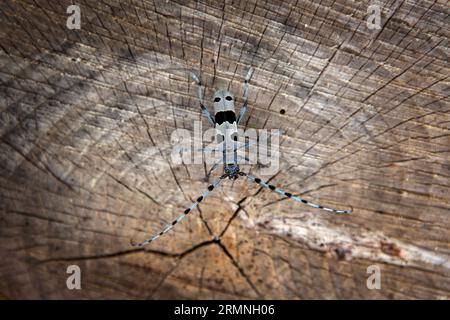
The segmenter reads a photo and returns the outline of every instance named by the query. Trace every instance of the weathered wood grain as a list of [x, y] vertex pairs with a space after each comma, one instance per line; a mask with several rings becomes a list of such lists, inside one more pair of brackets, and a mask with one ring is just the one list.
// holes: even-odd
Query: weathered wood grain
[[[66, 29], [66, 8], [72, 1], [26, 0], [7, 0], [0, 3], [0, 260], [0, 296], [7, 298], [246, 298], [289, 299], [345, 298], [448, 299], [450, 292], [450, 124], [449, 9], [447, 1], [382, 1], [382, 30], [368, 30], [365, 18], [369, 1], [226, 1], [80, 0], [82, 22], [80, 31]], [[208, 177], [205, 165], [172, 165], [170, 135], [177, 128], [193, 129], [193, 122], [202, 118], [188, 70], [198, 71], [207, 86], [206, 97], [219, 87], [231, 88], [241, 103], [243, 75], [249, 66], [256, 68], [250, 87], [250, 109], [244, 124], [246, 128], [282, 129], [280, 172], [264, 178], [286, 190], [341, 209], [352, 204], [355, 212], [350, 216], [332, 215], [296, 204], [242, 180], [223, 182], [177, 229], [141, 251], [130, 246], [130, 239], [142, 240], [172, 220], [199, 195], [218, 174]], [[66, 289], [66, 268], [73, 263], [82, 269], [82, 291]], [[367, 266], [378, 264], [382, 272], [382, 289], [367, 290]], [[244, 168], [258, 174], [258, 166]]]

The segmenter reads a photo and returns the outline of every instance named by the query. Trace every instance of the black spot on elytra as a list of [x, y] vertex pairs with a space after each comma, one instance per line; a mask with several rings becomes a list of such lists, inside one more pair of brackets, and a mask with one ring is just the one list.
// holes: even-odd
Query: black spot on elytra
[[214, 185], [210, 185], [208, 188], [209, 191], [212, 191], [214, 189]]
[[275, 190], [277, 188], [275, 186], [271, 185], [269, 185], [269, 189], [271, 190]]
[[255, 182], [257, 183], [260, 183], [261, 181], [261, 179], [257, 178], [255, 178]]
[[287, 192], [285, 192], [285, 195], [290, 198], [292, 197], [292, 194]]
[[177, 222], [177, 220], [174, 220], [172, 223], [172, 225], [175, 225]]
[[307, 202], [308, 204], [308, 201], [303, 199], [301, 199], [301, 202], [306, 204]]
[[285, 110], [283, 109], [281, 109], [280, 112], [280, 114], [284, 115], [285, 114]]
[[[226, 111], [220, 111], [215, 114], [215, 120], [219, 125], [226, 121], [227, 122], [231, 124], [234, 124], [232, 123], [236, 122], [236, 116], [234, 111], [228, 110]], [[221, 98], [217, 98], [213, 101], [217, 102], [221, 100], [220, 99]], [[216, 101], [218, 99], [220, 100]]]
[[203, 200], [203, 196], [200, 196], [197, 200], [197, 202], [201, 202]]
[[192, 209], [188, 208], [184, 211], [184, 214], [188, 214], [191, 210]]

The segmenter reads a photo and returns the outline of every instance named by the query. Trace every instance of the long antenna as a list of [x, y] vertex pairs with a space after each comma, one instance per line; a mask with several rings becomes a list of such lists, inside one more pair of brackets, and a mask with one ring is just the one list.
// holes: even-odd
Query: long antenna
[[261, 185], [268, 189], [281, 195], [292, 199], [296, 201], [314, 208], [318, 209], [339, 214], [348, 214], [352, 213], [353, 209], [354, 208], [347, 210], [341, 210], [327, 207], [311, 202], [308, 200], [295, 196], [290, 193], [284, 191], [275, 186], [269, 184], [262, 181], [261, 179], [245, 173], [241, 172], [240, 175], [246, 176], [248, 180], [252, 181]]

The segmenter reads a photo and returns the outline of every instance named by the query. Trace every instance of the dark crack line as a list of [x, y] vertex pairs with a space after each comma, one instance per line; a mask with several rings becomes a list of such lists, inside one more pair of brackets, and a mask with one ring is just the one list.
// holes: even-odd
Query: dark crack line
[[232, 264], [236, 267], [241, 275], [255, 292], [260, 299], [262, 296], [261, 294], [253, 283], [244, 271], [225, 246], [219, 241], [215, 241], [216, 244], [220, 247], [227, 257], [231, 260]]
[[137, 191], [145, 196], [153, 202], [159, 206], [163, 206], [161, 204], [152, 197], [146, 192], [136, 187], [136, 189]]
[[[244, 197], [237, 203], [238, 207], [234, 212], [230, 219], [228, 220], [227, 224], [224, 229], [223, 229], [219, 235], [219, 240], [224, 235], [233, 221], [238, 215], [241, 210], [243, 210], [244, 206], [241, 204], [249, 197], [247, 196], [245, 197]], [[274, 179], [277, 175], [281, 173], [281, 170], [280, 170], [270, 178], [267, 180], [267, 184], [268, 183]], [[260, 187], [258, 191], [254, 194], [250, 196], [252, 197], [256, 197], [263, 189], [263, 187]], [[287, 169], [289, 170], [293, 167], [291, 167]]]
[[[107, 172], [106, 174], [115, 181], [133, 193], [134, 193], [134, 190], [125, 183], [119, 179], [115, 178], [114, 176]], [[147, 193], [144, 191], [136, 187], [135, 190], [142, 194], [148, 198], [157, 205], [159, 206], [163, 206], [162, 205]]]
[[204, 272], [206, 268], [206, 266], [203, 266], [201, 271], [200, 273], [200, 277], [198, 289], [197, 298], [197, 300], [200, 295], [202, 291], [203, 287]]
[[243, 198], [237, 203], [238, 207], [235, 211], [231, 217], [228, 221], [226, 226], [225, 227], [221, 232], [219, 236], [220, 239], [225, 233], [234, 219], [236, 218], [239, 212], [243, 209], [242, 204], [248, 197], [247, 196]]
[[[266, 256], [275, 264], [275, 261], [280, 261], [288, 265], [290, 272], [296, 272], [300, 274], [302, 274], [306, 271], [300, 269], [293, 266], [289, 260], [281, 256], [273, 256], [266, 252], [266, 251], [259, 249], [255, 249], [254, 252], [256, 253], [260, 253]], [[297, 291], [289, 286], [289, 284], [285, 284], [281, 282], [278, 276], [275, 277], [275, 278], [279, 285], [287, 289], [297, 297], [301, 299], [303, 299], [302, 298]], [[317, 290], [312, 286], [308, 286], [311, 288], [318, 294]], [[295, 282], [294, 285], [295, 287]]]
[[[339, 52], [346, 41], [345, 40], [337, 46], [335, 51], [332, 53], [331, 57], [327, 60], [326, 64], [320, 71], [316, 79], [312, 85], [307, 97], [305, 101], [300, 108], [295, 114], [295, 117], [297, 117], [299, 113], [303, 110], [306, 105], [310, 100], [319, 82], [322, 78], [325, 73], [338, 52]], [[302, 125], [304, 121], [303, 119], [302, 122], [297, 126], [296, 130], [300, 130], [299, 129]], [[322, 111], [323, 107], [318, 111]]]
[[[55, 262], [66, 262], [77, 261], [94, 260], [105, 259], [123, 256], [136, 253], [144, 251], [140, 248], [132, 249], [126, 250], [110, 253], [96, 255], [86, 256], [61, 257], [56, 257], [37, 261], [34, 265], [36, 266], [48, 263]], [[170, 256], [171, 254], [165, 252], [159, 251], [153, 251], [153, 253], [164, 256]]]
[[39, 162], [44, 168], [40, 167], [38, 164], [34, 163], [30, 157], [17, 148], [12, 144], [8, 141], [2, 137], [0, 137], [2, 142], [9, 146], [11, 148], [15, 151], [34, 167], [45, 173], [49, 173], [52, 177], [70, 190], [74, 192], [76, 192], [76, 191], [72, 185], [71, 185], [56, 174], [44, 163], [40, 161]]
[[210, 227], [208, 223], [204, 218], [203, 216], [201, 208], [200, 210], [200, 205], [198, 205], [197, 208], [199, 212], [199, 216], [206, 228], [207, 229], [210, 236], [214, 236], [214, 234]]
[[154, 295], [160, 288], [171, 274], [177, 269], [180, 264], [181, 260], [180, 260], [176, 262], [176, 263], [170, 270], [163, 275], [157, 284], [151, 291], [151, 293], [147, 296], [147, 300], [150, 299], [152, 299]]
[[161, 256], [169, 257], [182, 258], [200, 248], [211, 244], [216, 242], [216, 240], [210, 240], [199, 243], [188, 249], [180, 253], [174, 253], [163, 251], [150, 249], [138, 248], [131, 249], [110, 253], [96, 255], [84, 256], [62, 257], [58, 257], [41, 260], [37, 261], [34, 265], [39, 265], [51, 262], [65, 262], [76, 261], [97, 260], [102, 259], [113, 258], [141, 252], [150, 253]]

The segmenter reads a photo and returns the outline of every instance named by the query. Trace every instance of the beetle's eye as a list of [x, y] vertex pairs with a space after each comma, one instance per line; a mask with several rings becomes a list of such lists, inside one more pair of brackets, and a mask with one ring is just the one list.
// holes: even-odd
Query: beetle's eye
[[214, 100], [214, 102], [220, 102], [221, 98], [220, 97], [216, 97]]
[[232, 97], [231, 96], [227, 96], [225, 99], [229, 101], [233, 100], [232, 99]]

